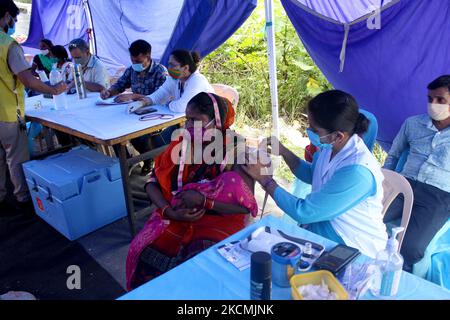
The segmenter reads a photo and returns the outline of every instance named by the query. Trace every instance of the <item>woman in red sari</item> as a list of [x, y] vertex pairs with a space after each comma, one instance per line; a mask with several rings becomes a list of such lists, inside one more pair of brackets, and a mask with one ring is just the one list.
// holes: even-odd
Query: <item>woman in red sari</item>
[[[126, 270], [128, 291], [165, 272], [216, 243], [244, 228], [250, 212], [255, 217], [257, 213], [257, 204], [253, 194], [254, 190], [254, 182], [237, 164], [228, 169], [224, 162], [209, 164], [204, 162], [203, 156], [199, 164], [184, 164], [194, 145], [192, 138], [199, 139], [203, 151], [211, 142], [203, 142], [204, 130], [212, 128], [222, 131], [224, 137], [226, 131], [234, 121], [234, 110], [230, 102], [226, 99], [210, 93], [200, 93], [189, 101], [186, 111], [186, 131], [177, 141], [173, 141], [163, 153], [155, 159], [155, 166], [149, 181], [146, 185], [146, 192], [156, 208], [144, 227], [132, 241], [127, 258]], [[201, 133], [187, 134], [186, 132], [193, 133], [194, 121], [200, 121], [202, 125]], [[225, 155], [228, 146], [224, 138], [221, 146]]]

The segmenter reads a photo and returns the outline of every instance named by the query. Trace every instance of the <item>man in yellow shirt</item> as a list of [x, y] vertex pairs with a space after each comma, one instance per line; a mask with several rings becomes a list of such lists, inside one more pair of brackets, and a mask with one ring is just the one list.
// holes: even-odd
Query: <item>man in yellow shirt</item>
[[62, 83], [55, 86], [48, 86], [33, 76], [30, 65], [26, 61], [22, 48], [11, 36], [14, 32], [19, 10], [12, 0], [0, 0], [0, 124], [0, 212], [6, 212], [6, 180], [7, 168], [9, 168], [11, 180], [14, 186], [14, 194], [16, 198], [15, 208], [19, 210], [31, 209], [32, 205], [22, 169], [22, 163], [29, 160], [28, 146], [24, 118], [24, 87], [40, 92], [56, 95], [65, 91], [67, 87]]

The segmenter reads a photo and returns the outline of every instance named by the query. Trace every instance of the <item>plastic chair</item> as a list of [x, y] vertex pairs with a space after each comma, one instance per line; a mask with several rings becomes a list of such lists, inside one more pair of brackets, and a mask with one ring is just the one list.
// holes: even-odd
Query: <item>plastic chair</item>
[[378, 130], [378, 123], [376, 118], [375, 115], [370, 112], [363, 109], [360, 109], [360, 113], [364, 114], [368, 119], [370, 122], [368, 129], [368, 130], [362, 137], [366, 145], [370, 151], [373, 151], [374, 146], [376, 141]]
[[[448, 271], [450, 264], [450, 218], [444, 225], [435, 235], [425, 250], [424, 256], [420, 261], [413, 265], [413, 274], [444, 287], [450, 290], [450, 277]], [[395, 171], [400, 172], [402, 171], [407, 159], [409, 152], [409, 148], [403, 151], [399, 158]]]
[[398, 173], [394, 171], [382, 168], [382, 172], [385, 178], [383, 181], [383, 188], [384, 194], [382, 203], [383, 207], [382, 215], [384, 216], [387, 210], [396, 197], [400, 194], [404, 196], [403, 212], [400, 225], [405, 230], [398, 235], [399, 247], [399, 253], [401, 248], [402, 244], [409, 222], [413, 205], [414, 198], [413, 191], [408, 181], [403, 176]]
[[228, 99], [232, 104], [235, 112], [239, 101], [239, 95], [238, 91], [234, 88], [230, 86], [223, 84], [211, 84], [214, 89], [216, 94], [222, 97], [224, 97]]
[[[26, 123], [27, 127], [27, 130], [28, 148], [30, 155], [34, 156], [35, 152], [35, 143], [36, 143], [35, 138], [37, 138], [39, 134], [41, 134], [43, 127], [41, 124], [34, 122], [28, 122]], [[38, 147], [37, 145], [36, 147], [42, 151], [42, 144]]]

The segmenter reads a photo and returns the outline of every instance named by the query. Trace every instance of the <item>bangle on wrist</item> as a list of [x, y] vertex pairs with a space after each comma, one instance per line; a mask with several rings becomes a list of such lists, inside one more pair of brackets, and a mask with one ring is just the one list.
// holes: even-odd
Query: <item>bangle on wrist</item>
[[212, 210], [214, 206], [214, 199], [205, 197], [206, 201], [205, 202], [205, 206], [204, 208], [208, 210]]
[[207, 202], [207, 198], [204, 194], [203, 197], [204, 195], [204, 199], [203, 203], [202, 208], [206, 208]]
[[165, 218], [165, 212], [169, 207], [170, 209], [170, 205], [168, 205], [164, 206], [161, 210], [161, 214], [162, 218]]

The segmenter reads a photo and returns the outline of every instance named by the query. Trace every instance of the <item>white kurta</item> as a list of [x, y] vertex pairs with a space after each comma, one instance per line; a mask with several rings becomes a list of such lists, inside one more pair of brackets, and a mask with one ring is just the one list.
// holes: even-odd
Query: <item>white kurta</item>
[[347, 245], [357, 248], [364, 254], [375, 259], [377, 252], [385, 248], [388, 237], [385, 224], [383, 222], [382, 210], [383, 188], [382, 184], [384, 177], [379, 164], [358, 135], [354, 134], [350, 139], [342, 150], [330, 161], [331, 149], [321, 151], [313, 175], [312, 192], [320, 190], [322, 186], [331, 178], [336, 171], [346, 166], [359, 165], [366, 167], [374, 176], [376, 183], [376, 193], [352, 208], [345, 213], [331, 220], [330, 222], [333, 228], [340, 237], [344, 240]]

